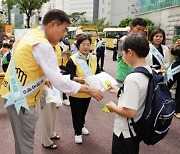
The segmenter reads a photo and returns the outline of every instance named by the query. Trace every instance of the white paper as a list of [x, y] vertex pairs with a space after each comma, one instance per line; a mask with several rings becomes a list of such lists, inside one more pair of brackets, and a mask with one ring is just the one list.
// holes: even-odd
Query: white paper
[[99, 89], [103, 92], [107, 90], [108, 88], [108, 86], [109, 84], [114, 85], [118, 85], [117, 81], [110, 75], [108, 73], [104, 72], [100, 73], [96, 75], [92, 75], [86, 78], [85, 79], [86, 83], [91, 87]]

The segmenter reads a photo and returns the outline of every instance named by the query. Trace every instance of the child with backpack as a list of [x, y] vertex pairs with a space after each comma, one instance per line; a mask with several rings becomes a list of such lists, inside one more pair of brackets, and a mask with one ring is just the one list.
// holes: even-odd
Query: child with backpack
[[[168, 125], [165, 118], [160, 114], [155, 118], [154, 115], [158, 115], [153, 106], [156, 106], [160, 104], [159, 99], [156, 105], [153, 103], [154, 99], [153, 95], [148, 95], [153, 93], [155, 88], [154, 85], [154, 77], [156, 75], [152, 75], [153, 81], [150, 76], [153, 73], [149, 65], [146, 64], [145, 58], [149, 52], [149, 45], [147, 39], [143, 36], [139, 34], [134, 33], [127, 36], [123, 43], [122, 50], [123, 56], [123, 60], [130, 66], [134, 68], [132, 72], [126, 78], [123, 86], [119, 90], [117, 87], [111, 86], [109, 90], [110, 92], [118, 94], [119, 98], [117, 106], [114, 102], [109, 102], [106, 106], [110, 112], [116, 113], [116, 116], [114, 126], [112, 146], [112, 154], [139, 154], [139, 143], [143, 140], [147, 144], [155, 144], [160, 140], [166, 135], [170, 125], [174, 111], [175, 106], [173, 101], [172, 109], [170, 105], [170, 107], [172, 112], [171, 116], [168, 121]], [[163, 129], [166, 125], [168, 127], [163, 135], [158, 136], [155, 131], [155, 127], [152, 127], [153, 122], [159, 124], [164, 120]], [[153, 119], [161, 119], [163, 119], [157, 122]], [[170, 94], [167, 87], [165, 88], [168, 92], [168, 97]], [[171, 98], [169, 102], [169, 99], [168, 101], [171, 106]], [[156, 131], [161, 134], [161, 130]], [[165, 109], [161, 107], [162, 111]], [[159, 126], [158, 124], [158, 128], [163, 128]], [[158, 79], [159, 79], [159, 75], [157, 75]], [[165, 86], [164, 82], [162, 86]], [[160, 109], [158, 107], [158, 112]]]

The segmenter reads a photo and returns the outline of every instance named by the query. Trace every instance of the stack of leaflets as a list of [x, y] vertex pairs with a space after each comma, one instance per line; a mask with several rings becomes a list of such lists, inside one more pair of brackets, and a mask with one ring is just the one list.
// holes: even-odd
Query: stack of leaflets
[[85, 78], [86, 83], [91, 87], [96, 88], [102, 91], [103, 92], [107, 90], [108, 88], [109, 90], [110, 85], [118, 85], [117, 81], [110, 75], [108, 73], [102, 72], [96, 75], [92, 75], [88, 77]]

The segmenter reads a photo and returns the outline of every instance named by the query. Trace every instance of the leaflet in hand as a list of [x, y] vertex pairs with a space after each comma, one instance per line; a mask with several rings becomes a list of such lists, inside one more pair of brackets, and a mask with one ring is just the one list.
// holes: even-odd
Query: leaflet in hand
[[116, 85], [118, 84], [116, 80], [110, 75], [107, 73], [104, 72], [100, 73], [96, 75], [92, 75], [86, 78], [85, 79], [86, 83], [91, 87], [99, 89], [104, 92], [105, 91], [109, 88], [110, 85]]

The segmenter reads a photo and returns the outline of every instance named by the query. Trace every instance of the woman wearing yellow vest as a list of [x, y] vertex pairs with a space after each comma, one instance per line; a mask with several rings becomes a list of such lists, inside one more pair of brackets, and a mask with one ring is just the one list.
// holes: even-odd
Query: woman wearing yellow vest
[[[82, 84], [86, 84], [84, 78], [90, 75], [93, 75], [100, 72], [100, 70], [97, 66], [97, 59], [95, 55], [91, 55], [90, 52], [91, 38], [87, 35], [83, 36], [77, 40], [76, 47], [77, 45], [78, 52], [72, 55], [66, 66], [66, 73], [69, 74], [71, 79]], [[85, 118], [87, 111], [91, 98], [91, 96], [85, 93], [78, 93], [74, 95], [69, 97], [71, 109], [73, 125], [75, 132], [75, 142], [78, 144], [82, 143], [82, 134], [84, 135], [88, 135], [89, 131], [84, 127], [85, 122]]]
[[[0, 90], [2, 97], [6, 99], [6, 105], [13, 131], [15, 142], [15, 154], [31, 154], [33, 153], [35, 126], [37, 118], [35, 108], [36, 103], [38, 102], [43, 90], [44, 84], [44, 74], [48, 79], [57, 89], [70, 95], [72, 95], [78, 92], [86, 92], [98, 100], [100, 100], [103, 98], [102, 94], [99, 90], [95, 89], [89, 87], [72, 81], [67, 77], [62, 76], [59, 69], [56, 56], [53, 48], [62, 38], [65, 31], [67, 27], [70, 22], [69, 18], [66, 13], [60, 10], [55, 9], [47, 12], [43, 19], [43, 26], [33, 29], [24, 34], [21, 39], [17, 42], [13, 48], [12, 57], [9, 66], [5, 75], [3, 83]], [[18, 93], [18, 95], [14, 94]]]

